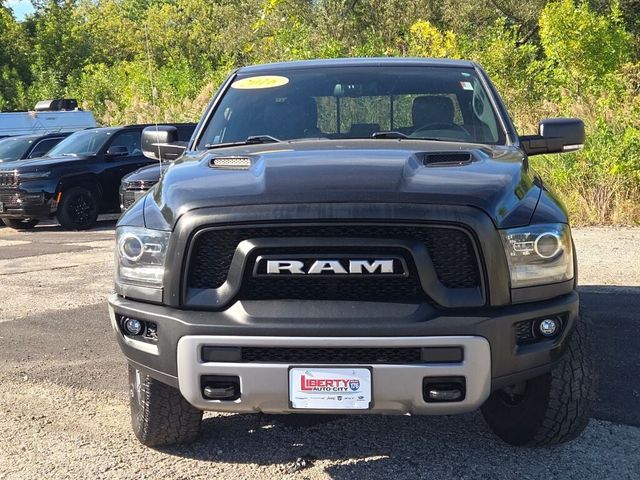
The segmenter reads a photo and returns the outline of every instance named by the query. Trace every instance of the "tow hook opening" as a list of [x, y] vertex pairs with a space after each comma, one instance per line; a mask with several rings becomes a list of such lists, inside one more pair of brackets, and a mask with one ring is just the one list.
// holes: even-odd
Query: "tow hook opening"
[[239, 399], [241, 394], [240, 389], [240, 381], [238, 376], [209, 376], [201, 376], [201, 390], [203, 398], [210, 400], [216, 400], [233, 401]]
[[426, 403], [457, 402], [464, 400], [466, 392], [466, 386], [465, 377], [461, 376], [453, 376], [451, 377], [425, 377], [423, 380], [423, 397]]

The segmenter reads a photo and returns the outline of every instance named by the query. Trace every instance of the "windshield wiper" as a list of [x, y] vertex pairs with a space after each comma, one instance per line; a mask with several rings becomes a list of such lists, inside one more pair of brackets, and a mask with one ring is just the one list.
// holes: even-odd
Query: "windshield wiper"
[[378, 139], [406, 139], [411, 137], [403, 133], [396, 131], [380, 131], [374, 132], [371, 136], [371, 138]]
[[371, 138], [376, 139], [403, 139], [414, 140], [437, 141], [453, 141], [444, 138], [430, 137], [415, 137], [407, 135], [401, 132], [395, 131], [380, 131], [374, 132], [371, 136]]
[[248, 145], [259, 144], [274, 143], [278, 143], [282, 141], [270, 135], [256, 135], [254, 136], [249, 136], [245, 141], [237, 142], [231, 142], [215, 144], [206, 144], [205, 147], [207, 149], [222, 148], [227, 147]]

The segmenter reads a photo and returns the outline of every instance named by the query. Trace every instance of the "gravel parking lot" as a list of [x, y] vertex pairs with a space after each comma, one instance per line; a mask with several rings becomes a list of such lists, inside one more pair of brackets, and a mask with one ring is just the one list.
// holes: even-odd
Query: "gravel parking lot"
[[113, 339], [105, 299], [111, 290], [113, 221], [106, 221], [90, 232], [64, 232], [56, 226], [40, 226], [29, 233], [0, 228], [0, 479], [53, 478], [152, 478], [175, 479], [200, 478], [306, 478], [313, 479], [328, 478], [574, 478], [579, 479], [640, 478], [640, 248], [640, 229], [592, 228], [574, 230], [580, 262], [580, 278], [583, 307], [590, 315], [597, 343], [595, 351], [600, 377], [596, 412], [585, 434], [573, 443], [550, 449], [519, 449], [506, 446], [490, 433], [478, 413], [449, 417], [379, 417], [231, 415], [207, 414], [200, 440], [189, 447], [153, 451], [140, 445], [132, 434], [129, 422], [125, 364]]

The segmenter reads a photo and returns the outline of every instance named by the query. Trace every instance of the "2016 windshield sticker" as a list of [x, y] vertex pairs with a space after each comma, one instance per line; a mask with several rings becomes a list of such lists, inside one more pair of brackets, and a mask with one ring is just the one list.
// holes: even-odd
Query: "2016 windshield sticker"
[[287, 77], [271, 75], [269, 76], [259, 76], [246, 78], [238, 80], [232, 83], [231, 87], [237, 89], [261, 89], [279, 87], [287, 84], [290, 81]]

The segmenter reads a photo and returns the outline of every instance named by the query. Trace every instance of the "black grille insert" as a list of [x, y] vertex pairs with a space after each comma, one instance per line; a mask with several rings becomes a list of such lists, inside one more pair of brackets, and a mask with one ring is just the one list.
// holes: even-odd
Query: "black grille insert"
[[[440, 282], [447, 288], [472, 288], [481, 286], [480, 273], [475, 251], [470, 236], [460, 229], [448, 227], [356, 224], [346, 225], [330, 224], [309, 226], [294, 225], [251, 227], [240, 226], [207, 230], [198, 235], [193, 245], [188, 268], [187, 288], [206, 289], [217, 289], [225, 283], [230, 265], [238, 244], [243, 240], [259, 238], [295, 238], [308, 237], [363, 238], [419, 241], [427, 247]], [[406, 277], [358, 277], [356, 282], [353, 278], [338, 278], [334, 276], [321, 278], [275, 278], [253, 277], [251, 271], [253, 265], [250, 258], [246, 269], [239, 297], [243, 299], [286, 299], [349, 300], [376, 301], [413, 301], [426, 298], [411, 258], [406, 258], [410, 274]], [[272, 249], [266, 252], [261, 250], [258, 254], [281, 253]], [[320, 253], [322, 249], [318, 248], [307, 253]], [[392, 254], [385, 249], [382, 253], [378, 247], [378, 253]], [[294, 249], [284, 249], [289, 253], [294, 253]], [[342, 251], [337, 244], [335, 251]]]
[[417, 364], [424, 363], [421, 357], [421, 348], [294, 348], [242, 347], [242, 362], [305, 364]]
[[533, 320], [524, 320], [526, 321], [521, 321], [514, 324], [515, 334], [517, 344], [525, 344], [537, 341], [536, 340], [536, 337], [533, 332]]

